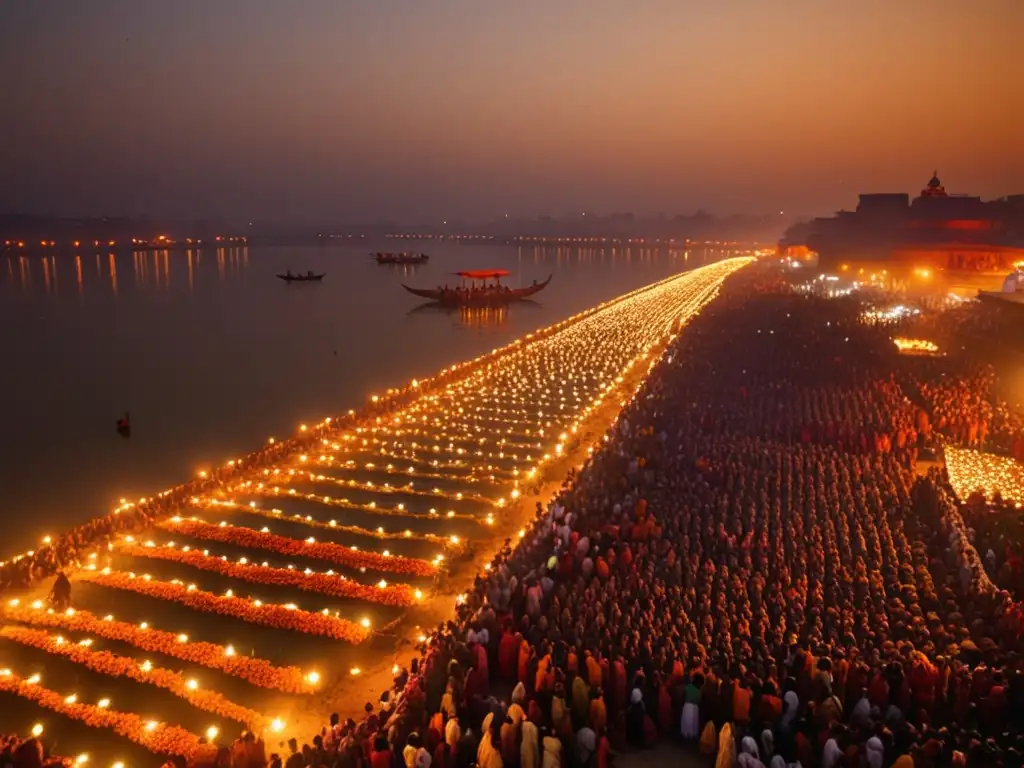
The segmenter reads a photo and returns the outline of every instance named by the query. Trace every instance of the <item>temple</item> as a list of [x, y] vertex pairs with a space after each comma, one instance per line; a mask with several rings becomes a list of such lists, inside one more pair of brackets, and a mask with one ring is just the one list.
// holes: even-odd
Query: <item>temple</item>
[[1024, 193], [988, 201], [976, 196], [947, 193], [936, 171], [917, 197], [911, 200], [908, 193], [881, 193], [861, 194], [855, 211], [840, 211], [834, 216], [796, 224], [787, 231], [778, 246], [783, 254], [816, 253], [822, 266], [830, 266], [843, 261], [899, 261], [937, 268], [1003, 272], [1024, 259]]

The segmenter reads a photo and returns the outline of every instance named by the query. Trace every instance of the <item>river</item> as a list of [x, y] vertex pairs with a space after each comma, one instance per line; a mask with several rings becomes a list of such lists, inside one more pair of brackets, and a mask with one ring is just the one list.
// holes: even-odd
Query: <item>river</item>
[[[398, 250], [404, 247], [392, 241], [355, 246], [303, 247], [255, 246], [182, 252], [0, 257], [0, 389], [5, 460], [0, 463], [0, 515], [6, 524], [2, 556], [33, 546], [41, 537], [110, 510], [121, 497], [137, 498], [186, 479], [201, 468], [257, 447], [271, 436], [290, 435], [300, 423], [361, 405], [370, 394], [479, 354], [629, 290], [722, 257], [725, 251], [633, 248], [552, 248], [430, 243], [431, 263], [411, 268], [377, 266], [366, 254], [371, 250]], [[531, 303], [517, 304], [503, 312], [466, 315], [435, 310], [401, 289], [400, 282], [428, 287], [457, 280], [446, 273], [471, 268], [506, 268], [511, 287], [554, 276], [551, 285]], [[322, 284], [287, 285], [273, 276], [286, 270], [327, 272]], [[130, 439], [118, 437], [114, 422], [129, 410], [133, 429]]]

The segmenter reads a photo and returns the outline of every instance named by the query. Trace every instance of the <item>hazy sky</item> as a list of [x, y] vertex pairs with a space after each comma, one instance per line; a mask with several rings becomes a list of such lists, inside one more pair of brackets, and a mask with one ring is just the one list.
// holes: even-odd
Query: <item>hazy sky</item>
[[813, 213], [854, 205], [857, 191], [917, 191], [937, 167], [948, 189], [991, 196], [1024, 191], [1024, 0], [0, 0], [0, 211], [242, 217], [274, 221], [474, 218], [590, 210], [759, 212], [776, 209]]

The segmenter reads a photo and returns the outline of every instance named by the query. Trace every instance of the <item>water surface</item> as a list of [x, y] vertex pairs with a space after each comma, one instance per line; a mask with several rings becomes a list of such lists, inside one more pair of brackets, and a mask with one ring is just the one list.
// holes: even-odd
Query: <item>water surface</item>
[[[136, 498], [180, 482], [202, 467], [259, 446], [270, 436], [289, 436], [300, 423], [361, 405], [370, 394], [479, 354], [622, 293], [725, 255], [721, 252], [639, 248], [567, 249], [431, 243], [431, 263], [415, 268], [379, 267], [366, 256], [369, 250], [397, 248], [394, 242], [326, 247], [261, 247], [175, 252], [0, 257], [0, 340], [3, 460], [0, 464], [0, 515], [6, 524], [1, 558], [34, 545], [40, 537], [109, 510], [121, 497]], [[514, 287], [555, 275], [550, 286], [532, 303], [514, 305], [504, 312], [467, 315], [434, 309], [401, 289], [400, 282], [429, 287], [458, 280], [447, 273], [472, 268], [503, 268], [513, 273], [507, 282]], [[327, 272], [323, 283], [287, 285], [273, 276], [286, 270]], [[133, 429], [129, 441], [116, 435], [115, 420], [130, 410]]]

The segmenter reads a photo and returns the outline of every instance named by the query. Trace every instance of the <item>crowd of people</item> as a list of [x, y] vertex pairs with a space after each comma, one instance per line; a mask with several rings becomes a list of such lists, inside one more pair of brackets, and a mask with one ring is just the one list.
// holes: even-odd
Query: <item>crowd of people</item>
[[[970, 409], [982, 410], [977, 390], [938, 380], [923, 368], [911, 379], [884, 329], [863, 326], [855, 299], [829, 300], [788, 291], [757, 266], [729, 278], [720, 297], [689, 325], [623, 412], [598, 453], [567, 478], [561, 492], [479, 577], [453, 619], [437, 627], [387, 692], [357, 720], [334, 717], [308, 744], [291, 743], [274, 755], [251, 733], [220, 749], [208, 745], [189, 767], [500, 768], [609, 768], [619, 752], [683, 741], [717, 768], [927, 768], [951, 765], [1024, 766], [1024, 612], [1017, 603], [1021, 542], [1018, 529], [1001, 525], [991, 503], [958, 505], [941, 470], [917, 473], [917, 454], [936, 434], [970, 443]], [[983, 444], [997, 432], [994, 417], [973, 436]]]
[[975, 492], [963, 507], [963, 515], [971, 530], [972, 542], [981, 557], [988, 575], [997, 587], [1007, 591], [1017, 600], [1024, 600], [1024, 519], [1016, 502], [1004, 502], [998, 492], [993, 499], [986, 500], [985, 495]]
[[372, 710], [362, 722], [334, 725], [292, 765], [554, 767], [611, 765], [617, 750], [650, 748], [658, 739], [691, 741], [720, 767], [845, 766], [1021, 765], [1024, 754], [1024, 680], [1020, 668], [1022, 615], [1008, 593], [993, 583], [941, 472], [915, 473], [916, 451], [935, 416], [897, 382], [895, 352], [884, 333], [858, 324], [855, 304], [757, 289], [756, 274], [739, 274], [687, 329], [622, 415], [604, 447], [566, 486], [515, 546], [507, 545], [476, 584], [454, 620], [438, 627], [410, 672], [397, 681], [393, 715]]

